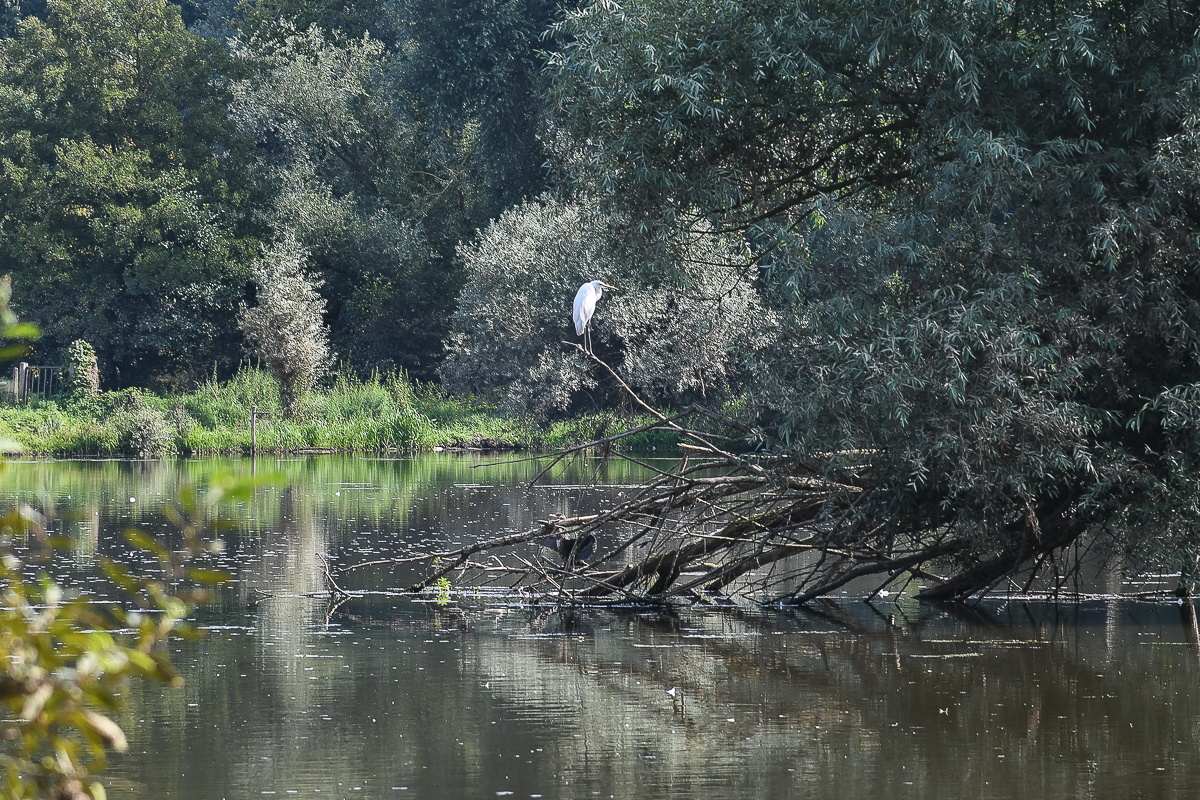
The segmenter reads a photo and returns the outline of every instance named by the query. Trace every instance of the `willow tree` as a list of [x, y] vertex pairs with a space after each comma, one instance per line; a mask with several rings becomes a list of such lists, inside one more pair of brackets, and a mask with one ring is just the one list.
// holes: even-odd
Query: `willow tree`
[[302, 400], [333, 359], [328, 342], [328, 331], [323, 320], [325, 301], [318, 292], [321, 282], [306, 272], [307, 254], [295, 239], [286, 237], [273, 245], [256, 264], [257, 304], [253, 307], [242, 306], [237, 320], [250, 351], [279, 382], [282, 408], [289, 418], [299, 414]]
[[[891, 2], [887, 0], [633, 0], [620, 4], [599, 0], [564, 16], [551, 71], [579, 185], [623, 208], [647, 247], [668, 247], [684, 232], [711, 228], [745, 236], [784, 322], [779, 344], [754, 362], [758, 377], [740, 433], [768, 449], [771, 459], [755, 463], [713, 446], [701, 453], [729, 476], [724, 519], [711, 515], [717, 499], [695, 481], [689, 502], [720, 524], [729, 558], [714, 565], [712, 538], [654, 551], [631, 569], [595, 575], [590, 591], [674, 592], [681, 569], [701, 570], [688, 587], [726, 586], [729, 575], [792, 559], [799, 564], [778, 596], [806, 600], [866, 574], [919, 576], [926, 598], [961, 598], [1033, 569], [1057, 570], [1062, 551], [1083, 541], [1128, 547], [1149, 558], [1190, 565], [1200, 541], [1200, 437], [1200, 174], [1197, 18], [1193, 8], [1169, 2]], [[659, 494], [673, 514], [685, 507], [684, 496]], [[663, 491], [697, 476], [692, 462]]]
[[585, 350], [563, 345], [577, 339], [569, 312], [577, 286], [599, 277], [620, 287], [606, 296], [590, 327], [596, 353], [619, 368], [624, 382], [653, 401], [683, 407], [695, 398], [718, 404], [737, 387], [738, 354], [770, 342], [770, 318], [753, 287], [738, 281], [740, 246], [717, 236], [695, 235], [682, 243], [686, 258], [679, 266], [691, 283], [685, 292], [673, 286], [643, 286], [635, 253], [619, 249], [609, 233], [619, 221], [581, 204], [567, 204], [546, 198], [511, 208], [459, 251], [468, 279], [459, 299], [440, 376], [448, 391], [491, 399], [512, 413], [531, 413], [539, 418], [623, 399], [620, 388], [593, 370]]

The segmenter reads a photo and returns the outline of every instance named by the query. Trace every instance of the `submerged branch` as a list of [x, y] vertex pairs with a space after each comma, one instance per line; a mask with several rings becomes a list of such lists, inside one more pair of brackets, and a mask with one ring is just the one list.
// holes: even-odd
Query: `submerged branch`
[[[644, 468], [648, 477], [619, 504], [591, 513], [539, 521], [537, 526], [452, 549], [419, 552], [342, 567], [336, 574], [371, 566], [407, 568], [419, 576], [405, 590], [415, 594], [451, 581], [456, 588], [486, 587], [530, 598], [585, 604], [689, 602], [720, 596], [739, 596], [758, 602], [808, 603], [859, 581], [869, 581], [863, 596], [873, 597], [884, 587], [900, 579], [905, 590], [916, 579], [924, 581], [917, 598], [960, 601], [1036, 563], [1040, 567], [1080, 537], [1084, 527], [1073, 520], [1074, 494], [1068, 493], [1009, 521], [1004, 545], [986, 555], [988, 538], [966, 524], [948, 525], [938, 518], [902, 517], [888, 510], [888, 493], [866, 479], [886, 453], [877, 449], [794, 455], [781, 450], [750, 455], [736, 453], [714, 443], [740, 441], [761, 446], [763, 439], [749, 440], [752, 428], [697, 404], [668, 416], [636, 396], [609, 365], [587, 354], [625, 389], [637, 404], [655, 417], [655, 422], [575, 446], [552, 456], [533, 482], [570, 455], [594, 449], [608, 455], [612, 445], [635, 434], [660, 428], [678, 436], [683, 455], [673, 468], [647, 464], [625, 453], [618, 456]], [[543, 548], [533, 559], [518, 551], [524, 544]]]

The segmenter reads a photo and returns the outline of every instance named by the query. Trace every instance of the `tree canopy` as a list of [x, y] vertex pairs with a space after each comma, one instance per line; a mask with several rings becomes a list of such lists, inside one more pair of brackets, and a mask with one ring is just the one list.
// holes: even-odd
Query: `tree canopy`
[[51, 350], [80, 337], [94, 343], [110, 373], [138, 377], [187, 372], [229, 349], [229, 332], [224, 323], [244, 293], [245, 258], [252, 253], [252, 227], [245, 212], [250, 188], [237, 154], [242, 150], [227, 116], [229, 59], [221, 46], [187, 32], [177, 9], [161, 0], [115, 0], [103, 3], [50, 2], [45, 23], [34, 16], [22, 20], [17, 37], [4, 43], [0, 91], [0, 256], [13, 276], [17, 309], [43, 327]]
[[619, 370], [627, 383], [654, 400], [681, 406], [698, 399], [718, 405], [739, 388], [744, 355], [770, 342], [775, 331], [756, 291], [739, 276], [744, 262], [740, 240], [697, 234], [686, 238], [677, 269], [690, 280], [686, 290], [671, 284], [645, 285], [636, 253], [623, 249], [615, 233], [621, 222], [585, 204], [567, 204], [547, 198], [509, 209], [460, 253], [469, 277], [459, 300], [442, 372], [444, 385], [451, 391], [499, 400], [506, 410], [540, 417], [630, 402], [611, 381], [604, 382], [583, 352], [563, 345], [577, 340], [570, 314], [572, 298], [581, 283], [600, 278], [619, 287], [605, 295], [591, 323], [594, 351]]
[[252, 262], [275, 242], [292, 237], [309, 252], [307, 268], [320, 278], [333, 345], [357, 370], [406, 368], [433, 379], [462, 275], [455, 248], [509, 206], [545, 189], [539, 38], [554, 10], [544, 3], [432, 2], [313, 3], [306, 0], [192, 1], [176, 4], [162, 0], [50, 1], [44, 8], [25, 3], [0, 21], [0, 90], [5, 104], [0, 113], [0, 253], [14, 277], [18, 309], [46, 332], [36, 357], [52, 361], [69, 342], [82, 338], [94, 344], [107, 385], [185, 386], [217, 367], [230, 371], [247, 352], [234, 320], [240, 303], [255, 296]]
[[665, 242], [703, 224], [745, 232], [765, 286], [784, 317], [780, 344], [758, 360], [752, 415], [763, 441], [788, 458], [783, 473], [813, 475], [856, 490], [828, 501], [825, 520], [841, 520], [828, 545], [846, 545], [827, 576], [854, 572], [854, 559], [874, 558], [882, 574], [898, 568], [889, 554], [903, 552], [916, 566], [954, 552], [955, 566], [925, 594], [955, 598], [987, 587], [1034, 564], [1049, 567], [1054, 553], [1086, 536], [1178, 563], [1192, 563], [1196, 545], [1198, 311], [1197, 116], [1197, 21], [1193, 11], [1168, 3], [983, 2], [963, 4], [775, 0], [767, 3], [650, 2], [593, 2], [563, 19], [553, 69], [555, 92], [572, 134], [580, 185], [601, 189], [637, 219], [644, 239]]
[[265, 3], [250, 5], [241, 24], [243, 53], [258, 71], [240, 84], [234, 110], [276, 182], [270, 226], [276, 231], [291, 231], [309, 250], [325, 283], [334, 346], [359, 368], [402, 367], [423, 378], [434, 379], [453, 306], [465, 278], [456, 257], [458, 243], [471, 237], [509, 206], [545, 189], [545, 154], [538, 134], [544, 107], [537, 37], [550, 21], [551, 7], [539, 2], [395, 2], [379, 4], [376, 22], [359, 34], [335, 27], [251, 26]]
[[[958, 560], [930, 595], [970, 592], [1086, 538], [1187, 564], [1195, 563], [1200, 299], [1196, 10], [1165, 0], [1092, 4], [1074, 0], [898, 4], [889, 0], [598, 0], [556, 10], [535, 0], [380, 0], [371, 3], [191, 0], [180, 7], [196, 28], [232, 39], [205, 38], [186, 28], [180, 8], [160, 0], [52, 1], [8, 30], [0, 79], [0, 254], [11, 267], [20, 308], [44, 328], [46, 351], [80, 338], [93, 342], [108, 380], [182, 382], [212, 361], [231, 365], [246, 352], [235, 314], [260, 293], [254, 260], [290, 242], [319, 289], [332, 348], [358, 367], [405, 368], [432, 379], [453, 341], [443, 376], [513, 402], [536, 376], [528, 352], [547, 353], [539, 336], [487, 342], [488, 297], [529, 295], [541, 274], [576, 283], [597, 263], [620, 264], [640, 292], [674, 284], [708, 298], [713, 278], [740, 276], [754, 335], [722, 347], [722, 371], [749, 377], [732, 423], [771, 457], [776, 481], [806, 476], [855, 490], [824, 499], [823, 525], [836, 518], [865, 537], [842, 551], [886, 565], [899, 540], [919, 570], [924, 552]], [[681, 405], [695, 388], [673, 380], [693, 367], [628, 343], [648, 335], [633, 311], [612, 352], [661, 376], [633, 382]], [[561, 363], [540, 373], [563, 391], [534, 393], [561, 406], [593, 379]], [[593, 202], [553, 243], [545, 234]], [[682, 328], [660, 336], [696, 343]]]

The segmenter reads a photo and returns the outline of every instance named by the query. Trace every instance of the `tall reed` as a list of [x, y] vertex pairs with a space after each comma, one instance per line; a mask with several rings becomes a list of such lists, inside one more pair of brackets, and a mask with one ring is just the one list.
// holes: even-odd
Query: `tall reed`
[[[132, 388], [77, 401], [49, 400], [18, 406], [0, 406], [0, 439], [16, 439], [27, 453], [84, 456], [122, 456], [209, 455], [250, 453], [252, 445], [251, 416], [255, 412], [255, 439], [259, 453], [308, 451], [369, 452], [434, 449], [441, 447], [520, 449], [556, 448], [585, 442], [640, 421], [622, 420], [603, 413], [537, 427], [529, 420], [499, 415], [494, 408], [470, 396], [450, 396], [439, 386], [412, 381], [404, 372], [358, 376], [344, 366], [330, 386], [306, 395], [297, 414], [289, 418], [283, 414], [278, 382], [267, 372], [246, 364], [226, 382], [211, 378], [189, 394], [163, 397]], [[674, 436], [655, 431], [624, 444], [644, 448], [674, 444]]]

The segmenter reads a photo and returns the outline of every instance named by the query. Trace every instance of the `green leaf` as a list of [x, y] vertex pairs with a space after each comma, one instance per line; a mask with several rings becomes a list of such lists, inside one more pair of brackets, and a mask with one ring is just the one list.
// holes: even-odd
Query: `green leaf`
[[232, 579], [232, 575], [226, 571], [200, 568], [189, 568], [186, 573], [188, 578], [200, 584], [212, 585], [225, 583]]
[[166, 561], [170, 559], [170, 554], [168, 550], [154, 538], [134, 528], [127, 528], [124, 533], [125, 539], [132, 545], [137, 548], [151, 552], [161, 560]]

